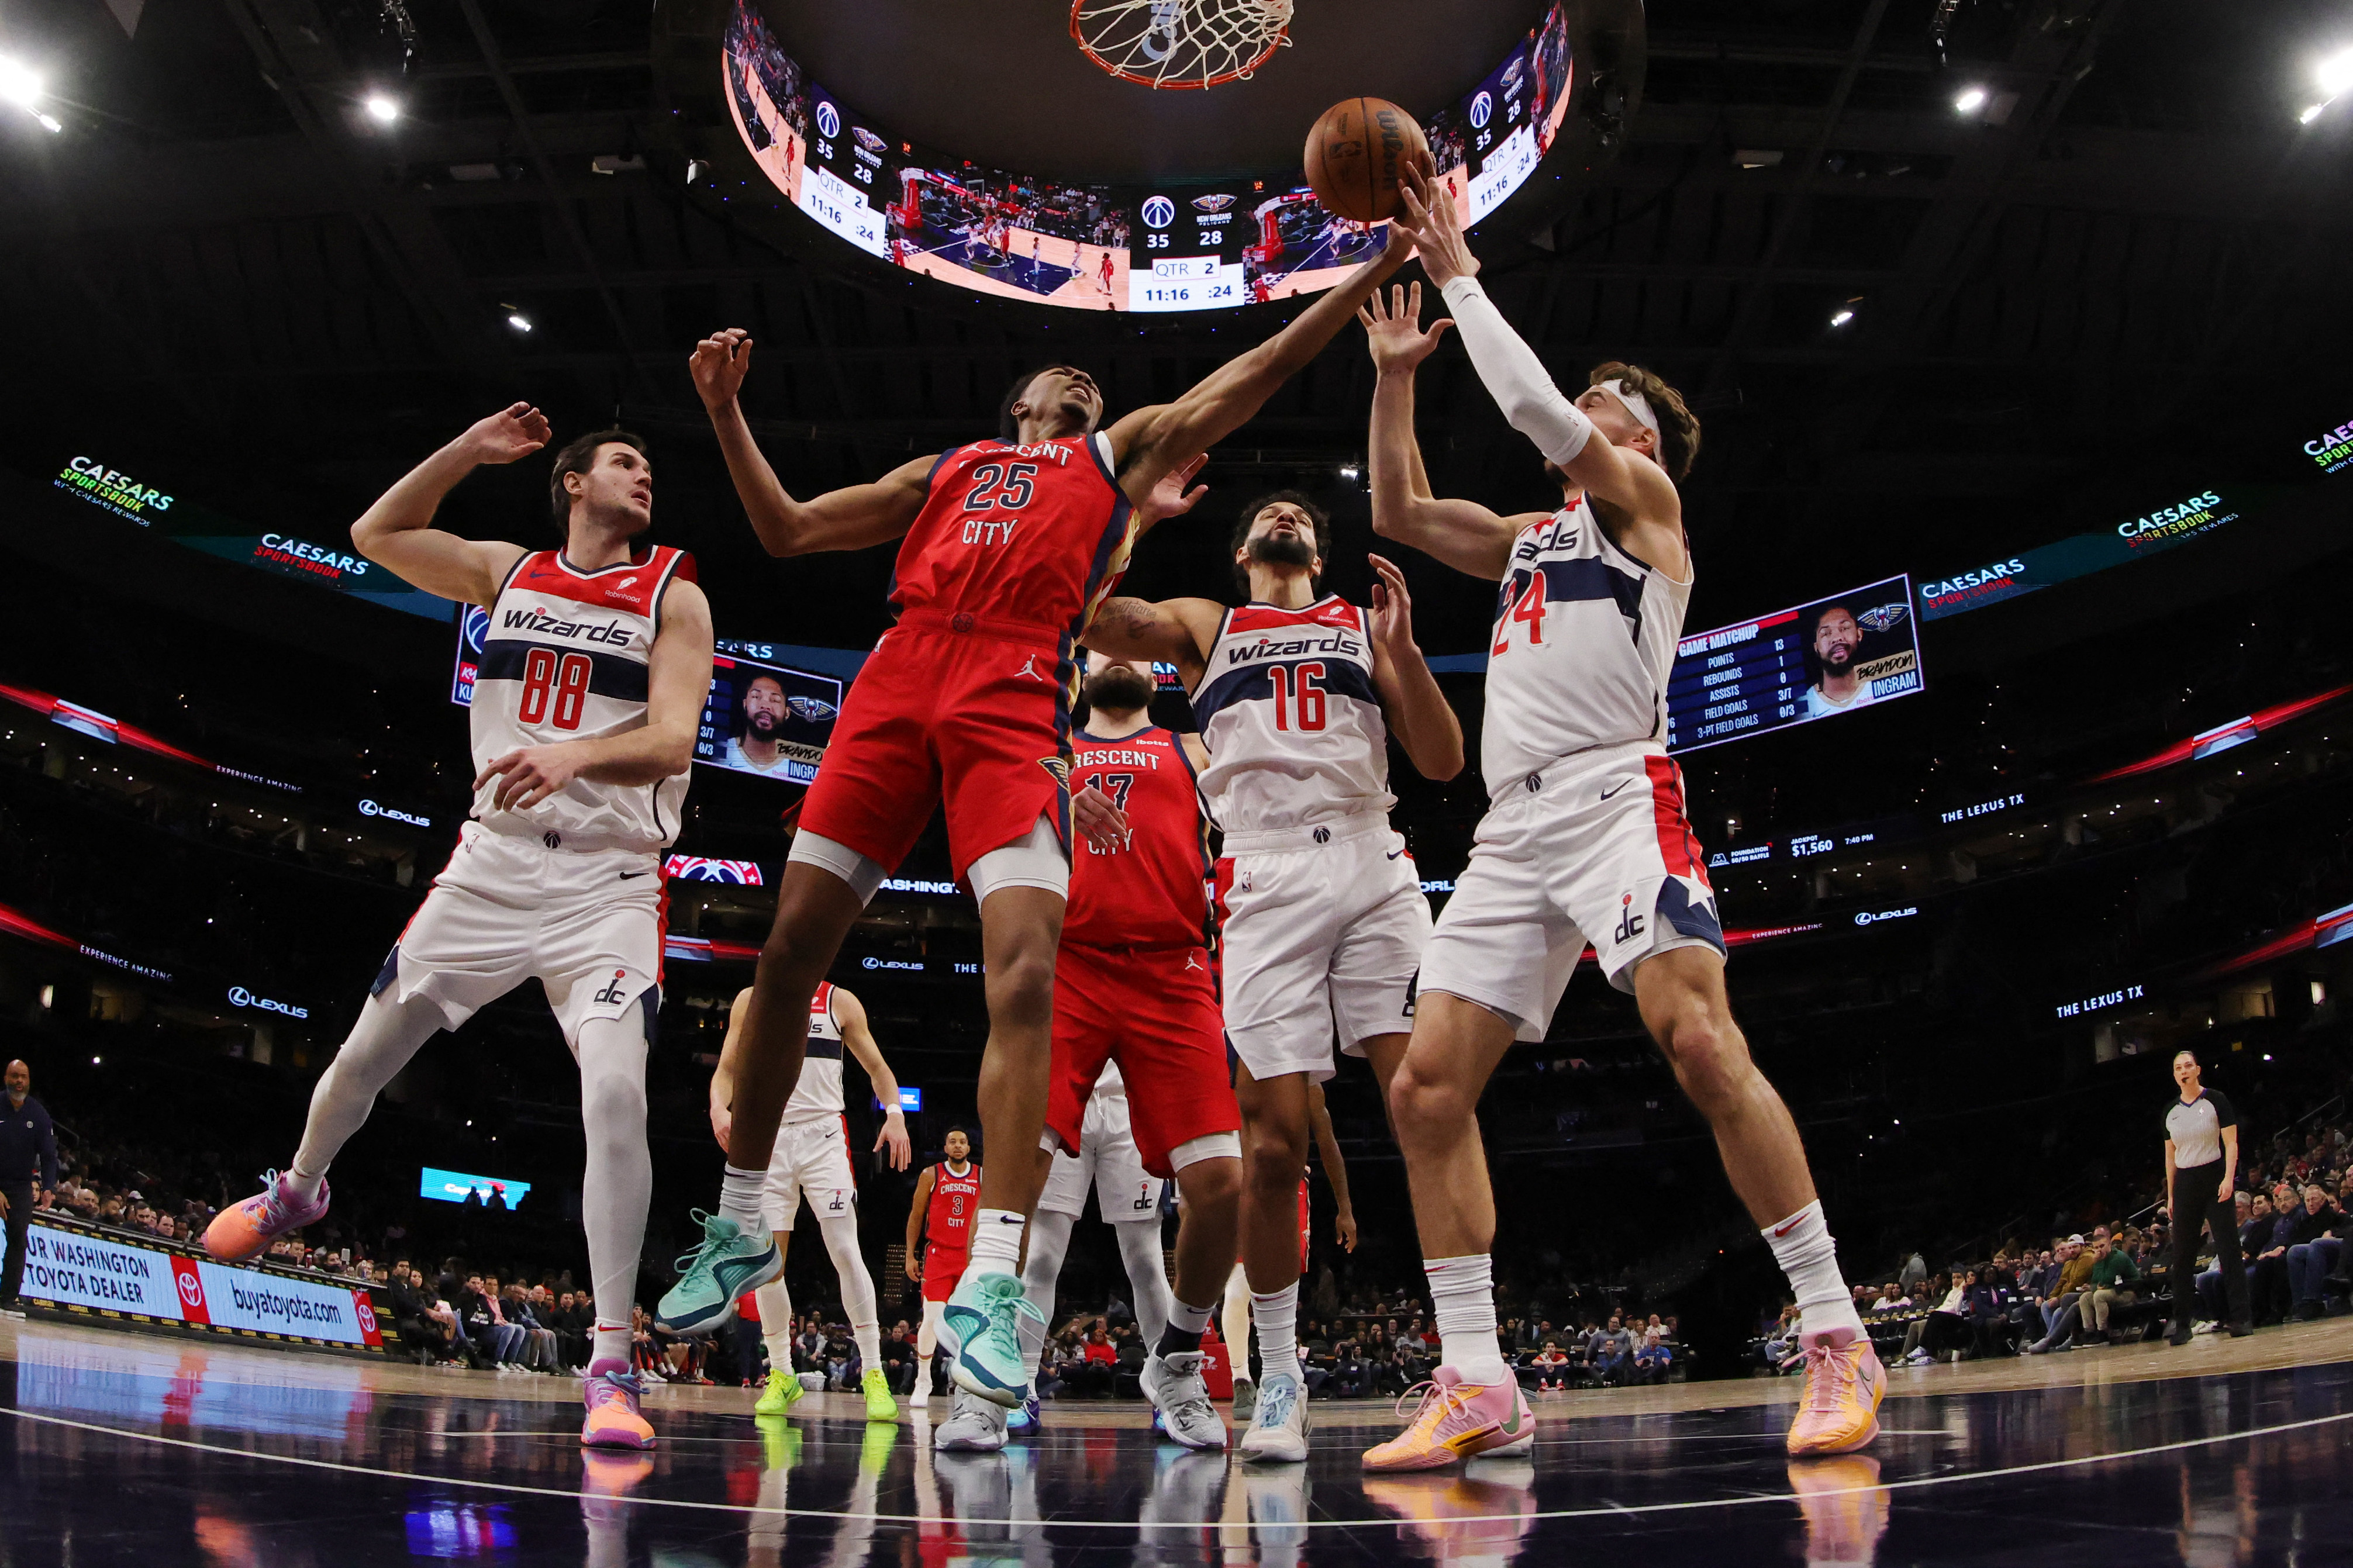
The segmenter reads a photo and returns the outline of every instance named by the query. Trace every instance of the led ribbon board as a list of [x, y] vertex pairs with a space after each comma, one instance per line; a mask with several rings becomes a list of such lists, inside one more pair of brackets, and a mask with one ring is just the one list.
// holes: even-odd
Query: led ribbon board
[[[850, 245], [892, 265], [989, 295], [1080, 309], [1162, 312], [1222, 309], [1323, 290], [1386, 245], [1386, 230], [1341, 220], [1318, 205], [1293, 167], [1256, 178], [1165, 186], [1074, 185], [990, 168], [902, 140], [863, 118], [806, 73], [771, 32], [754, 0], [736, 0], [721, 47], [723, 91], [743, 142], [770, 183], [804, 214]], [[1423, 124], [1439, 178], [1467, 226], [1484, 217], [1529, 178], [1556, 140], [1571, 96], [1574, 70], [1566, 9], [1556, 3], [1473, 90]]]

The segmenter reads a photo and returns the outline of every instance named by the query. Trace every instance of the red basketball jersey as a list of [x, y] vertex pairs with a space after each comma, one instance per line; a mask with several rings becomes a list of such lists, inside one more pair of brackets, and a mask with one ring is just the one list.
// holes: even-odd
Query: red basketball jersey
[[981, 1169], [977, 1163], [969, 1163], [965, 1175], [956, 1176], [944, 1160], [934, 1166], [934, 1183], [927, 1212], [925, 1236], [928, 1244], [946, 1251], [962, 1253], [967, 1250], [972, 1220], [979, 1205]]
[[917, 613], [971, 619], [957, 629], [988, 632], [991, 621], [1075, 639], [1126, 568], [1134, 533], [1132, 509], [1113, 478], [1107, 437], [1096, 435], [1018, 447], [991, 439], [944, 453], [931, 472], [928, 497], [898, 554], [891, 602], [906, 617]]
[[1072, 734], [1071, 789], [1094, 786], [1127, 814], [1133, 833], [1125, 846], [1106, 851], [1077, 839], [1062, 933], [1064, 941], [1101, 947], [1206, 945], [1208, 911], [1205, 883], [1212, 864], [1194, 771], [1177, 733], [1152, 726], [1129, 736], [1106, 742], [1081, 730]]

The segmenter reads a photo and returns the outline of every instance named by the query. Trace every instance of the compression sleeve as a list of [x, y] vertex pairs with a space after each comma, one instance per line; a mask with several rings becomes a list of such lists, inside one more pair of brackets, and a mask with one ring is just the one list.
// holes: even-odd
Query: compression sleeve
[[1461, 338], [1478, 374], [1513, 427], [1525, 435], [1551, 460], [1565, 467], [1581, 452], [1593, 431], [1590, 422], [1556, 386], [1536, 355], [1504, 319], [1474, 278], [1456, 277], [1441, 289]]

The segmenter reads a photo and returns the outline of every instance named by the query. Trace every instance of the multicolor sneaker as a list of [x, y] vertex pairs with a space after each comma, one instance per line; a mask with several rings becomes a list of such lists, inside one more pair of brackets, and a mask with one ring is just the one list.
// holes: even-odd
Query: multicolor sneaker
[[1420, 1394], [1420, 1403], [1404, 1433], [1365, 1452], [1364, 1468], [1375, 1471], [1411, 1471], [1439, 1468], [1481, 1454], [1524, 1451], [1534, 1443], [1534, 1416], [1515, 1379], [1509, 1374], [1491, 1384], [1469, 1384], [1451, 1366], [1440, 1366], [1429, 1381], [1407, 1391], [1398, 1407], [1402, 1415], [1406, 1401]]
[[1044, 1315], [1027, 1300], [1022, 1281], [1017, 1275], [1002, 1271], [980, 1272], [968, 1267], [945, 1308], [942, 1336], [955, 1345], [949, 1373], [956, 1386], [999, 1407], [1018, 1405], [1029, 1392], [1019, 1325], [1023, 1315], [1042, 1323]]
[[580, 1437], [584, 1447], [643, 1450], [654, 1447], [657, 1440], [653, 1429], [640, 1413], [639, 1403], [645, 1388], [642, 1383], [633, 1373], [611, 1369], [612, 1363], [598, 1363], [607, 1370], [593, 1370], [584, 1384], [584, 1402], [587, 1411]]
[[1039, 1399], [1033, 1394], [1008, 1412], [1007, 1427], [1009, 1435], [1026, 1436], [1036, 1431], [1040, 1424], [1040, 1410]]
[[1240, 1458], [1246, 1461], [1303, 1463], [1308, 1458], [1307, 1434], [1309, 1424], [1305, 1393], [1297, 1377], [1275, 1373], [1265, 1377], [1260, 1386], [1253, 1423], [1237, 1446]]
[[1788, 1436], [1787, 1449], [1791, 1458], [1850, 1453], [1869, 1445], [1879, 1432], [1876, 1411], [1884, 1394], [1884, 1372], [1867, 1335], [1853, 1328], [1841, 1327], [1799, 1337], [1806, 1365], [1804, 1393], [1798, 1415]]
[[860, 1385], [864, 1401], [866, 1419], [871, 1422], [896, 1422], [900, 1414], [898, 1405], [890, 1389], [886, 1375], [881, 1367], [868, 1367], [863, 1373]]
[[704, 1239], [694, 1252], [677, 1259], [682, 1277], [658, 1304], [657, 1325], [673, 1334], [694, 1335], [709, 1332], [723, 1321], [738, 1299], [783, 1274], [783, 1255], [765, 1225], [746, 1233], [733, 1220], [697, 1209], [691, 1215], [703, 1226]]
[[291, 1190], [289, 1177], [275, 1170], [264, 1173], [262, 1193], [220, 1213], [209, 1225], [203, 1238], [206, 1249], [216, 1261], [242, 1263], [262, 1254], [276, 1238], [320, 1220], [327, 1211], [330, 1197], [327, 1183], [322, 1178], [316, 1198], [306, 1205]]
[[759, 1417], [781, 1416], [802, 1397], [805, 1391], [797, 1374], [786, 1370], [772, 1368], [767, 1376], [765, 1391], [755, 1404], [753, 1414]]

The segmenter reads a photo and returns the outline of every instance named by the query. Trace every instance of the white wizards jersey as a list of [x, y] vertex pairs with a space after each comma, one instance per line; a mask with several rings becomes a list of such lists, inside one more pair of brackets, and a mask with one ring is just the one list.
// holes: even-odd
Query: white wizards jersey
[[1296, 610], [1257, 603], [1227, 611], [1191, 698], [1196, 721], [1210, 757], [1198, 783], [1213, 820], [1229, 835], [1282, 831], [1389, 809], [1385, 721], [1375, 690], [1367, 613], [1335, 595]]
[[[647, 723], [650, 654], [664, 594], [674, 578], [694, 579], [693, 558], [674, 547], [656, 546], [633, 559], [592, 572], [575, 570], [555, 551], [527, 552], [510, 573], [491, 605], [470, 709], [471, 748], [476, 769], [519, 748], [625, 733]], [[675, 841], [689, 775], [684, 771], [652, 784], [617, 784], [578, 779], [527, 812], [497, 809], [492, 803], [499, 778], [479, 790], [471, 816], [496, 832], [541, 838], [551, 847], [659, 850]]]
[[801, 1071], [781, 1118], [786, 1124], [841, 1115], [845, 1108], [842, 1063], [843, 1037], [832, 1009], [834, 984], [821, 982], [811, 1001], [807, 1040]]
[[1513, 545], [1508, 576], [1502, 585], [1488, 665], [1481, 767], [1493, 797], [1565, 756], [1602, 746], [1665, 739], [1666, 693], [1691, 588], [1641, 562], [1610, 541], [1582, 497], [1522, 531]]

